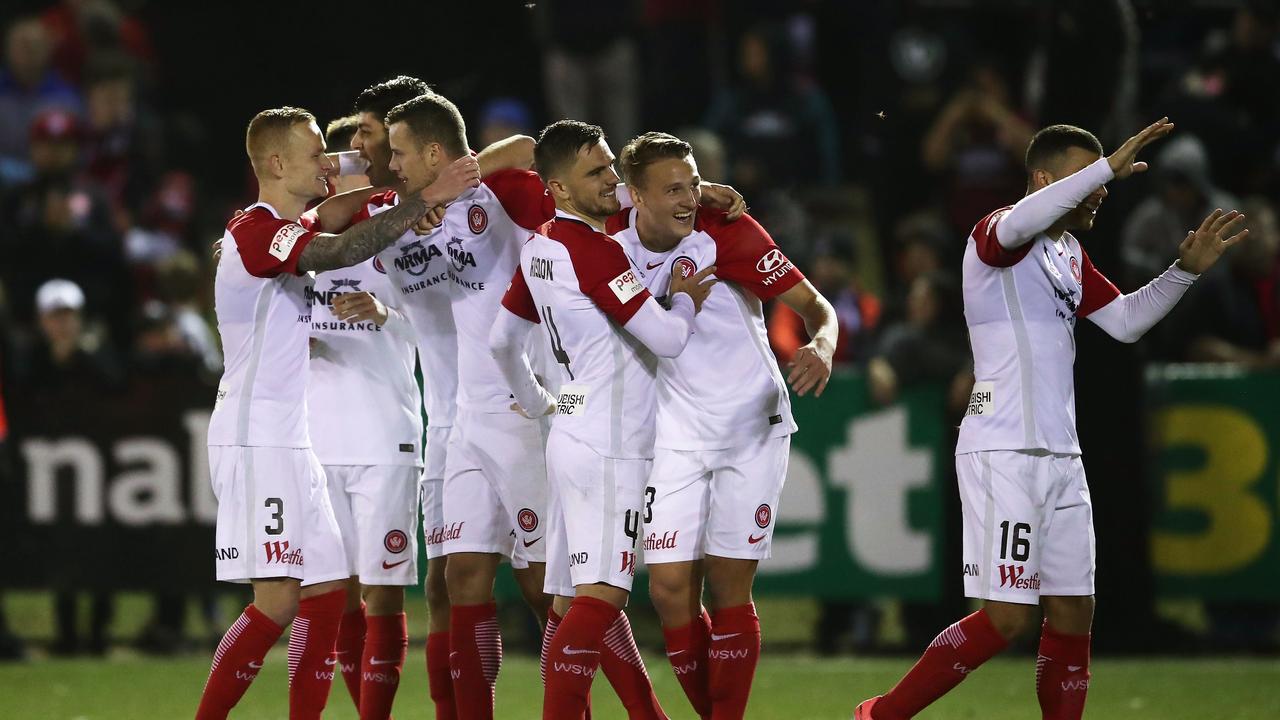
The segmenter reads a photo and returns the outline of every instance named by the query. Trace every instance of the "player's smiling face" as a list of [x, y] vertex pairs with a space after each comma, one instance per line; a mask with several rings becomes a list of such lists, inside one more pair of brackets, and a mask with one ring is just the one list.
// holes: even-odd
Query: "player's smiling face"
[[619, 211], [621, 206], [616, 196], [616, 188], [621, 180], [614, 168], [614, 156], [603, 138], [597, 144], [580, 149], [564, 183], [574, 207], [586, 215], [602, 220]]
[[360, 112], [356, 132], [352, 137], [350, 149], [357, 151], [361, 158], [369, 162], [369, 169], [366, 173], [372, 185], [384, 187], [394, 186], [396, 182], [395, 176], [389, 168], [391, 156], [388, 130], [382, 121], [374, 114], [367, 112]]
[[408, 195], [416, 194], [435, 181], [439, 174], [437, 158], [438, 143], [419, 144], [407, 124], [403, 122], [396, 122], [388, 129], [389, 171], [394, 175], [392, 184]]
[[[1092, 228], [1098, 209], [1108, 192], [1104, 184], [1091, 194], [1067, 216], [1067, 231], [1086, 231]], [[1059, 161], [1055, 179], [1062, 179], [1082, 170], [1099, 159], [1100, 155], [1094, 151], [1072, 146], [1066, 150]]]
[[328, 192], [327, 177], [334, 169], [325, 152], [325, 142], [315, 122], [306, 123], [298, 122], [292, 126], [286, 150], [281, 156], [281, 164], [286, 188], [290, 194], [308, 200], [326, 196]]
[[683, 158], [669, 158], [655, 161], [644, 168], [641, 183], [631, 189], [638, 211], [642, 217], [644, 226], [666, 236], [655, 240], [680, 240], [693, 231], [695, 216], [701, 196], [700, 179], [694, 158], [690, 155]]

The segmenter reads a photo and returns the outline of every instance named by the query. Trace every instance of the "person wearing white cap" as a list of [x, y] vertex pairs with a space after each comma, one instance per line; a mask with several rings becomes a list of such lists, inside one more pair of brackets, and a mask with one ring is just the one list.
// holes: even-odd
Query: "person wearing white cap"
[[46, 281], [36, 292], [36, 306], [39, 328], [49, 347], [51, 358], [56, 365], [64, 365], [74, 354], [79, 347], [82, 333], [81, 311], [85, 302], [84, 293], [77, 284], [69, 280], [57, 278]]

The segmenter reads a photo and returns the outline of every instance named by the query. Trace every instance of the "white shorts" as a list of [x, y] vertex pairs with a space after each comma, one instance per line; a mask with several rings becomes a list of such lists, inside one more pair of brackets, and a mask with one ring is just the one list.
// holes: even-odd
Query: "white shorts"
[[310, 448], [209, 446], [210, 480], [218, 505], [215, 539], [216, 579], [238, 583], [256, 579], [288, 577], [300, 580], [304, 586], [345, 579], [349, 573], [341, 535], [326, 489], [326, 475]]
[[344, 542], [348, 572], [366, 585], [408, 586], [417, 584], [417, 509], [419, 470], [416, 466], [379, 465], [373, 466], [328, 465], [324, 467], [329, 497]]
[[789, 460], [790, 436], [783, 436], [755, 444], [728, 449], [691, 451], [657, 449], [646, 493], [645, 524], [643, 546], [645, 564], [653, 564], [691, 561], [709, 555], [736, 559], [761, 560], [770, 557], [772, 536]]
[[512, 557], [514, 567], [526, 567], [529, 562], [546, 562], [545, 522], [546, 492], [545, 448], [546, 420], [529, 420], [515, 413], [482, 413], [460, 409], [450, 441], [443, 492], [444, 517], [448, 528], [444, 538], [444, 554], [465, 552], [496, 553]]
[[547, 468], [554, 514], [549, 511], [547, 560], [545, 592], [573, 598], [575, 586], [604, 583], [630, 591], [635, 574], [646, 484], [653, 462], [647, 459], [617, 459], [603, 457], [578, 440], [564, 433], [551, 432], [547, 447]]
[[444, 521], [443, 498], [443, 488], [448, 444], [451, 436], [452, 426], [433, 427], [429, 425], [426, 430], [426, 444], [425, 463], [419, 484], [425, 553], [428, 560], [444, 556], [444, 538], [450, 533], [450, 529]]
[[1024, 604], [1038, 604], [1040, 596], [1088, 596], [1094, 594], [1095, 545], [1090, 495], [1080, 456], [1016, 451], [982, 451], [955, 456], [963, 511], [963, 569], [965, 592], [968, 597]]

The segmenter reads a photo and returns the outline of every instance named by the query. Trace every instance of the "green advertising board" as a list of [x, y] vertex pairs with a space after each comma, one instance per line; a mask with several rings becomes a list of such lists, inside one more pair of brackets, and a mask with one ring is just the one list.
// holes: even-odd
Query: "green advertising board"
[[1280, 596], [1280, 529], [1275, 521], [1280, 510], [1280, 462], [1275, 451], [1280, 448], [1280, 373], [1252, 374], [1226, 367], [1174, 365], [1150, 368], [1147, 377], [1153, 499], [1156, 510], [1153, 520], [1152, 554], [1161, 596], [1192, 596], [1217, 599], [1273, 600]]

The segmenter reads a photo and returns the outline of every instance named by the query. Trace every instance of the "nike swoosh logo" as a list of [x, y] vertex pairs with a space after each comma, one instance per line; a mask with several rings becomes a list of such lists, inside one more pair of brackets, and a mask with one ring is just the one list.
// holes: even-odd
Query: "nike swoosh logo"
[[683, 650], [679, 650], [675, 651], [669, 651], [666, 653], [667, 657], [672, 657], [676, 656], [686, 651]]
[[456, 651], [450, 653], [450, 659], [452, 660], [453, 657], [460, 654], [460, 652]]
[[720, 641], [736, 637], [743, 633], [734, 633], [723, 635], [718, 635], [713, 633], [711, 636], [712, 641]]
[[328, 666], [332, 666], [337, 664], [338, 660], [335, 658], [328, 658], [323, 662]]
[[263, 662], [254, 662], [250, 661], [247, 666], [253, 669], [261, 669], [263, 666]]
[[756, 544], [764, 539], [767, 536], [763, 534], [759, 537], [753, 536], [749, 536], [749, 544]]
[[562, 651], [564, 655], [599, 654], [599, 651], [584, 649], [578, 649], [566, 646]]
[[370, 665], [377, 665], [396, 664], [398, 661], [394, 659], [386, 660], [380, 660], [376, 658], [372, 658], [370, 661]]
[[388, 564], [385, 560], [382, 564], [383, 569], [391, 569], [405, 563], [409, 560], [407, 557], [406, 559], [393, 563]]
[[540, 537], [535, 539], [531, 541], [523, 541], [524, 547], [528, 548], [542, 539], [541, 535]]
[[1069, 672], [1075, 672], [1080, 670], [1084, 666], [1080, 666], [1068, 665], [1067, 668]]
[[650, 264], [646, 263], [646, 268], [651, 270], [659, 267], [664, 263], [661, 261], [655, 264]]

